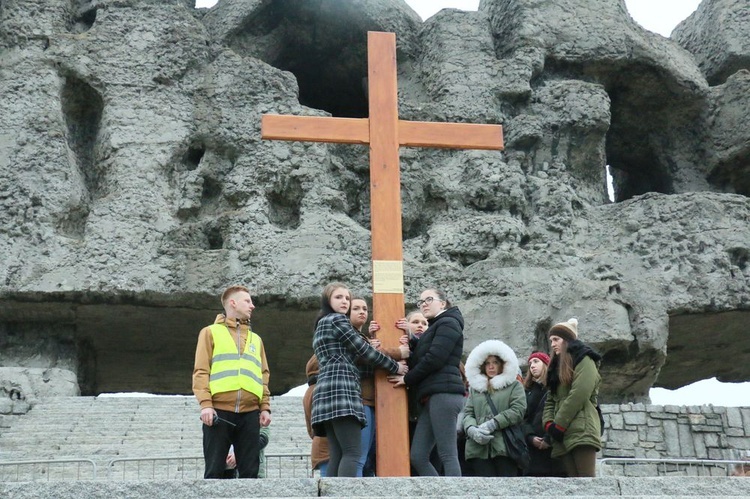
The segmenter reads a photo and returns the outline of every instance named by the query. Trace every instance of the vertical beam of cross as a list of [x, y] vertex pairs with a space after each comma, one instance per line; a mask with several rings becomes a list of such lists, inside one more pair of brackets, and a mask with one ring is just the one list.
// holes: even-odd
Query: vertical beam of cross
[[[398, 131], [397, 72], [395, 33], [369, 33], [368, 34], [368, 54], [378, 54], [368, 63], [368, 82], [370, 126], [370, 158], [371, 226], [373, 272], [373, 309], [378, 322], [384, 330], [381, 340], [384, 345], [391, 347], [398, 345], [399, 331], [394, 327], [397, 320], [404, 316], [401, 200], [400, 195], [400, 169]], [[376, 370], [376, 448], [377, 472], [379, 476], [409, 476], [408, 403], [404, 389], [394, 390], [387, 380], [385, 371]]]

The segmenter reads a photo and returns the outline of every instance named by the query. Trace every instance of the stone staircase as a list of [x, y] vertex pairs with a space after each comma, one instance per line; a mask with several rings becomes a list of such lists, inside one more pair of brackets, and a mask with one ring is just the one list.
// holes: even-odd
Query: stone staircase
[[[308, 472], [297, 474], [294, 462], [280, 461], [265, 480], [202, 480], [201, 434], [198, 406], [192, 396], [152, 397], [66, 397], [42, 399], [26, 414], [11, 417], [0, 434], [0, 462], [71, 458], [92, 460], [97, 466], [97, 480], [93, 480], [74, 465], [56, 475], [51, 467], [33, 468], [21, 477], [11, 476], [0, 465], [0, 497], [75, 499], [82, 497], [107, 499], [117, 498], [292, 497], [355, 497], [359, 498], [456, 497], [595, 497], [599, 499], [611, 497], [750, 497], [750, 479], [737, 477], [628, 477], [614, 476], [584, 479], [500, 478], [395, 478], [329, 479], [311, 478]], [[308, 452], [310, 443], [305, 427], [300, 397], [276, 397], [272, 399], [273, 417], [271, 438], [267, 454], [295, 454]], [[107, 466], [112, 460], [149, 457], [174, 456], [157, 476], [149, 477], [154, 465], [141, 461], [133, 468], [116, 475]], [[192, 464], [177, 458], [190, 457]]]
[[[106, 475], [106, 469], [110, 460], [147, 457], [202, 457], [202, 436], [198, 405], [193, 396], [144, 396], [140, 397], [62, 397], [42, 399], [25, 415], [14, 417], [10, 427], [0, 433], [0, 461], [14, 461], [56, 459], [90, 459], [97, 465], [99, 475]], [[301, 397], [284, 397], [272, 398], [272, 420], [270, 441], [266, 449], [266, 454], [291, 454], [310, 453], [310, 440], [305, 427]], [[189, 465], [197, 470], [190, 478], [202, 478], [202, 459]], [[269, 459], [269, 467], [278, 466]], [[174, 466], [187, 466], [185, 461]]]

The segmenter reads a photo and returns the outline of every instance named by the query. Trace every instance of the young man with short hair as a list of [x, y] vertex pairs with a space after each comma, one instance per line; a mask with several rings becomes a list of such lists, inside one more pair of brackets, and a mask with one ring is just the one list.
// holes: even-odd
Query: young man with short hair
[[205, 465], [204, 478], [222, 478], [226, 465], [226, 459], [230, 446], [234, 446], [235, 457], [240, 478], [257, 478], [259, 467], [259, 434], [261, 426], [266, 427], [271, 423], [269, 380], [270, 375], [262, 339], [250, 329], [250, 320], [254, 306], [248, 288], [241, 286], [231, 286], [225, 290], [221, 297], [224, 313], [217, 316], [213, 325], [204, 328], [200, 331], [196, 351], [193, 375], [193, 391], [201, 407], [200, 419], [203, 423], [203, 446]]

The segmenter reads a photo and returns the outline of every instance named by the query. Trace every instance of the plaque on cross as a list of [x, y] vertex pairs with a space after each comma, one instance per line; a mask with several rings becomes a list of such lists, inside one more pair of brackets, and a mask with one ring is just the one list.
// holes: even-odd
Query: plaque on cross
[[[261, 134], [263, 139], [279, 140], [370, 144], [371, 229], [373, 272], [373, 317], [381, 326], [378, 336], [385, 347], [397, 347], [399, 338], [403, 333], [395, 328], [396, 321], [404, 316], [402, 239], [399, 146], [503, 150], [503, 134], [501, 125], [424, 122], [398, 120], [396, 41], [394, 33], [368, 32], [368, 56], [369, 118], [312, 117], [268, 114], [262, 117]], [[409, 476], [408, 406], [404, 388], [395, 389], [387, 381], [385, 372], [379, 369], [376, 373], [376, 464], [378, 476]]]

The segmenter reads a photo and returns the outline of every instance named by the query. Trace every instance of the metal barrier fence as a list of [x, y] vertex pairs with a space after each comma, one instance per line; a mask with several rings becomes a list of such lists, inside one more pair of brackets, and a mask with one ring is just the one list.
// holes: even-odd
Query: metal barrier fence
[[97, 480], [97, 465], [90, 459], [54, 459], [51, 460], [0, 461], [0, 482], [24, 482]]
[[[112, 480], [167, 479], [167, 480], [202, 479], [204, 471], [204, 460], [202, 456], [188, 456], [186, 457], [145, 457], [119, 458], [109, 461], [107, 468], [107, 479]], [[301, 477], [308, 478], [312, 477], [310, 453], [297, 453], [295, 454], [266, 454], [265, 471], [265, 478], [288, 478]]]
[[671, 476], [749, 476], [750, 470], [750, 461], [744, 460], [726, 460], [665, 458], [661, 459], [653, 458], [603, 458], [598, 461], [598, 476], [615, 476], [634, 477]]
[[[631, 458], [604, 458], [597, 461], [599, 476], [647, 477], [654, 476], [750, 476], [750, 460], [735, 460]], [[108, 464], [106, 478], [110, 480], [127, 480], [160, 479], [172, 480], [199, 479], [203, 478], [204, 462], [202, 456], [182, 457], [140, 457], [111, 459]], [[55, 459], [47, 460], [0, 461], [0, 482], [22, 482], [98, 480], [97, 467], [94, 461], [87, 459]], [[267, 478], [310, 478], [314, 476], [308, 452], [291, 454], [266, 454], [265, 470]]]

